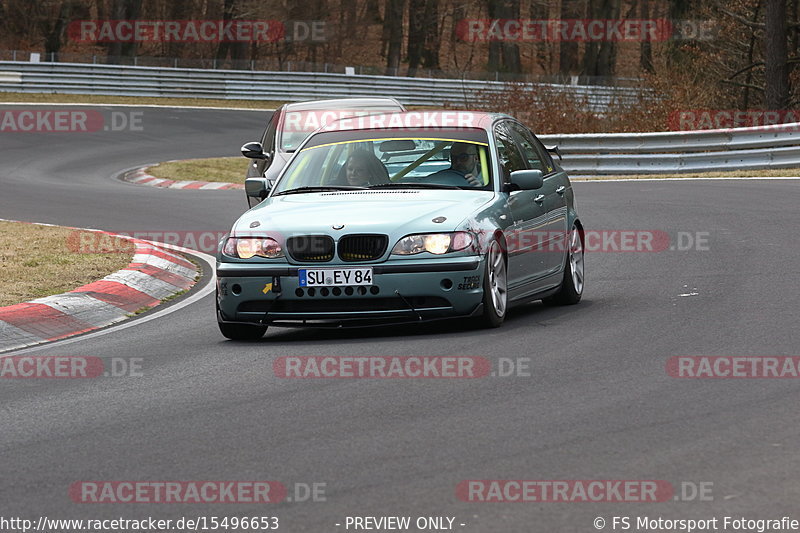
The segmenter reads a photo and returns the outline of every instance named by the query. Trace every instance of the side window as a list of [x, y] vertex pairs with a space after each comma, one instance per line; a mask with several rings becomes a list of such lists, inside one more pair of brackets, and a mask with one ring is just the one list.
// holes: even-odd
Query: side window
[[265, 153], [273, 153], [275, 150], [275, 142], [277, 125], [279, 118], [279, 111], [274, 112], [267, 126], [262, 139], [262, 145]]
[[510, 123], [510, 129], [516, 134], [520, 148], [527, 163], [530, 169], [540, 170], [546, 175], [553, 171], [553, 165], [552, 160], [544, 147], [527, 129], [520, 125], [515, 123]]
[[506, 124], [507, 123], [499, 123], [494, 130], [500, 165], [503, 172], [503, 177], [504, 181], [508, 182], [512, 171], [525, 169], [526, 165]]

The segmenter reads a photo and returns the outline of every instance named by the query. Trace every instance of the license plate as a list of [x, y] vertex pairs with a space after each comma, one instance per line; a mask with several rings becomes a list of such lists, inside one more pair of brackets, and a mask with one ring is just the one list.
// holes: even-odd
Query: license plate
[[343, 269], [298, 269], [300, 287], [344, 286], [367, 286], [373, 284], [372, 272], [372, 268], [347, 268]]

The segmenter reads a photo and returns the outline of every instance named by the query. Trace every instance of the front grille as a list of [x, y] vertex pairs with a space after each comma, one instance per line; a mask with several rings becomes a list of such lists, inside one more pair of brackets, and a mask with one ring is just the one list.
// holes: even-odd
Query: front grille
[[287, 249], [289, 254], [295, 261], [302, 262], [324, 262], [331, 261], [334, 256], [334, 241], [330, 236], [322, 235], [308, 235], [306, 236], [298, 236], [287, 238]]
[[357, 234], [344, 236], [339, 240], [338, 247], [338, 254], [341, 260], [349, 262], [366, 261], [373, 261], [382, 257], [386, 250], [388, 245], [388, 236], [376, 234]]

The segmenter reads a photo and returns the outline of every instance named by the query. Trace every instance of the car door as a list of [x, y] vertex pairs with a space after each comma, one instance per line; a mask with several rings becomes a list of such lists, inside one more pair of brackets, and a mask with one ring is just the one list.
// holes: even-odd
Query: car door
[[264, 153], [271, 155], [273, 159], [267, 160], [252, 160], [248, 168], [247, 177], [263, 177], [265, 173], [275, 162], [275, 156], [277, 155], [276, 144], [276, 138], [277, 126], [283, 113], [284, 107], [282, 106], [273, 113], [268, 123], [262, 136], [261, 142]]
[[542, 251], [544, 266], [547, 273], [557, 272], [564, 265], [566, 250], [567, 224], [567, 208], [565, 194], [567, 181], [564, 172], [556, 170], [551, 157], [543, 145], [526, 127], [516, 122], [509, 122], [509, 128], [514, 135], [528, 168], [540, 170], [544, 174], [543, 186], [538, 192], [538, 196], [547, 213], [547, 219], [545, 227], [545, 240]]
[[[512, 294], [512, 298], [535, 290], [535, 280], [544, 276], [546, 272], [540, 238], [547, 225], [547, 213], [543, 203], [537, 199], [540, 194], [539, 190], [519, 190], [508, 193], [507, 203], [513, 223], [504, 230], [508, 249], [508, 260], [509, 290]], [[494, 126], [494, 135], [501, 175], [500, 179], [506, 184], [510, 183], [510, 175], [513, 171], [526, 169], [527, 165], [508, 125], [508, 121], [501, 121]]]

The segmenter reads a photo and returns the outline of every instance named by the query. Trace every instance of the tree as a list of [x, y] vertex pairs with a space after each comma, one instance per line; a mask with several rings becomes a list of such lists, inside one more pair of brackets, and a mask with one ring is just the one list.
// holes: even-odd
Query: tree
[[[611, 76], [615, 73], [617, 45], [613, 40], [605, 39], [598, 43], [593, 41], [587, 42], [584, 55], [584, 62], [583, 74], [589, 76]], [[590, 4], [590, 8], [589, 19], [608, 19], [615, 20], [620, 18], [620, 0], [598, 0]]]
[[[652, 73], [654, 72], [652, 53], [652, 42], [646, 38], [640, 42], [640, 67], [643, 72]], [[640, 0], [640, 11], [639, 15], [641, 20], [650, 20], [650, 0]]]
[[[578, 42], [564, 41], [559, 42], [559, 74], [566, 76], [577, 74], [579, 69], [579, 46]], [[582, 0], [562, 0], [560, 15], [561, 20], [584, 19], [584, 6]]]
[[386, 14], [384, 18], [384, 33], [387, 45], [386, 52], [386, 75], [397, 75], [399, 71], [402, 47], [403, 35], [403, 24], [404, 0], [386, 0]]
[[[519, 47], [517, 43], [505, 41], [500, 41], [492, 40], [489, 45], [488, 65], [490, 70], [502, 71], [512, 73], [521, 73], [521, 63]], [[519, 19], [520, 14], [519, 7], [519, 2], [512, 0], [487, 0], [489, 19]]]
[[[142, 0], [112, 0], [111, 11], [111, 18], [115, 20], [134, 20], [139, 18], [142, 5]], [[110, 63], [113, 57], [135, 57], [138, 47], [138, 43], [134, 40], [127, 42], [114, 41], [107, 44], [107, 53]]]
[[418, 66], [430, 69], [439, 69], [439, 61], [440, 39], [438, 29], [438, 0], [409, 0], [408, 8], [409, 20], [409, 31], [407, 39], [407, 50], [409, 67], [407, 76], [415, 76]]
[[786, 13], [786, 0], [766, 0], [765, 9], [765, 31], [764, 35], [765, 65], [765, 103], [767, 108], [771, 110], [782, 110], [788, 108], [790, 100]]

